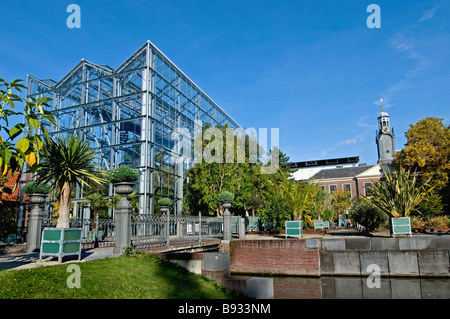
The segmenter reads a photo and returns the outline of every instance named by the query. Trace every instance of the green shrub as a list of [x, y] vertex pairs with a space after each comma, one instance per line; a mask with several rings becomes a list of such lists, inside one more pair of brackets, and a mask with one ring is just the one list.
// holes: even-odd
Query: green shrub
[[138, 180], [139, 176], [137, 171], [129, 167], [130, 166], [123, 165], [111, 170], [108, 175], [108, 179], [111, 183], [128, 182], [133, 182], [137, 180]]
[[158, 200], [158, 204], [161, 206], [169, 206], [173, 203], [172, 202], [169, 198], [161, 198]]
[[388, 221], [388, 217], [386, 213], [385, 213], [380, 209], [372, 203], [368, 201], [362, 201], [355, 204], [353, 208], [350, 209], [349, 213], [350, 217], [353, 221], [362, 225], [366, 228], [367, 231], [373, 231], [382, 226], [387, 225]]
[[234, 196], [231, 192], [225, 191], [223, 191], [218, 195], [217, 200], [220, 202], [229, 202], [233, 201], [234, 197]]
[[449, 226], [448, 220], [446, 216], [437, 216], [433, 217], [428, 217], [425, 221], [425, 226], [431, 228], [438, 228], [436, 229], [443, 228], [448, 228]]
[[24, 192], [27, 194], [49, 194], [50, 190], [50, 186], [47, 184], [38, 184], [34, 182], [28, 182], [24, 187]]

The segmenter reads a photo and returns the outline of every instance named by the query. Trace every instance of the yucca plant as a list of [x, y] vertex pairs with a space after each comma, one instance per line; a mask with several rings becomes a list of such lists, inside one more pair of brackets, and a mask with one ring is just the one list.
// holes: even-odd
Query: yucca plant
[[372, 201], [379, 208], [393, 218], [402, 217], [408, 217], [427, 196], [435, 186], [431, 184], [430, 179], [423, 182], [419, 182], [415, 174], [400, 167], [398, 171], [394, 173], [388, 173], [383, 169], [385, 180], [376, 181], [369, 189], [371, 196], [367, 198]]
[[41, 151], [41, 155], [42, 161], [39, 166], [37, 172], [38, 177], [37, 182], [51, 184], [59, 193], [59, 215], [56, 228], [69, 228], [69, 219], [71, 200], [71, 192], [74, 186], [79, 185], [84, 185], [89, 188], [94, 184], [101, 185], [107, 181], [102, 177], [104, 173], [96, 170], [99, 164], [92, 163], [95, 157], [95, 150], [90, 147], [89, 143], [73, 135], [70, 135], [66, 138], [59, 138], [55, 141], [51, 139], [46, 140]]

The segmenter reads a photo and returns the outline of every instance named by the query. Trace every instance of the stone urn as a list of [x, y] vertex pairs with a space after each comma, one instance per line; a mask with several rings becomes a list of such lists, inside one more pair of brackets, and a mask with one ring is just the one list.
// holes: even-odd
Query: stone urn
[[159, 209], [162, 214], [167, 213], [168, 213], [170, 209], [169, 206], [160, 206], [160, 207]]
[[133, 192], [133, 188], [134, 184], [133, 182], [119, 182], [114, 184], [115, 192], [118, 194], [122, 195], [122, 197], [125, 197]]
[[47, 195], [42, 193], [33, 193], [28, 195], [29, 197], [29, 203], [33, 205], [40, 205], [44, 203], [45, 203]]
[[222, 202], [222, 207], [226, 210], [227, 210], [232, 207], [232, 202], [230, 201], [226, 201]]

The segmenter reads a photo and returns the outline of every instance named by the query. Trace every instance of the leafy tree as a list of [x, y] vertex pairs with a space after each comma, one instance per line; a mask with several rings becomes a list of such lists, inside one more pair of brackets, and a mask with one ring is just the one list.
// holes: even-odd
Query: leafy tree
[[[40, 130], [45, 136], [48, 132], [42, 122], [44, 119], [56, 125], [53, 115], [44, 108], [51, 99], [46, 97], [23, 99], [18, 94], [26, 87], [20, 83], [23, 80], [14, 80], [9, 83], [0, 78], [0, 175], [5, 176], [9, 174], [13, 177], [16, 172], [21, 172], [25, 163], [29, 165], [32, 172], [36, 170], [40, 160], [39, 152], [43, 146], [43, 142], [41, 138], [38, 134]], [[25, 122], [20, 122], [11, 128], [9, 123], [12, 116], [24, 116]], [[15, 112], [16, 103], [24, 103], [24, 113]], [[14, 186], [14, 191], [17, 186], [20, 178], [20, 174], [18, 174]], [[6, 135], [2, 135], [2, 128]], [[24, 137], [19, 138], [20, 134]]]
[[410, 126], [409, 130], [405, 134], [407, 141], [406, 145], [399, 153], [395, 154], [395, 158], [393, 164], [397, 169], [401, 166], [408, 170], [419, 172], [424, 180], [431, 179], [438, 183], [436, 188], [441, 189], [448, 181], [448, 171], [450, 168], [450, 129], [443, 124], [443, 118], [427, 117]]
[[344, 213], [346, 210], [350, 208], [352, 204], [351, 199], [350, 193], [348, 190], [344, 189], [338, 189], [332, 193], [331, 198], [331, 205], [336, 212], [340, 215]]
[[415, 171], [419, 172], [423, 180], [431, 179], [436, 185], [435, 189], [428, 195], [426, 201], [421, 204], [420, 211], [425, 214], [430, 215], [436, 215], [445, 208], [449, 214], [450, 202], [450, 185], [449, 181], [450, 161], [450, 126], [444, 126], [442, 118], [428, 117], [410, 126], [409, 130], [405, 134], [407, 142], [404, 148], [399, 153], [395, 154], [393, 165], [397, 168], [402, 166], [411, 171]]
[[371, 196], [366, 198], [371, 201], [380, 209], [391, 217], [408, 217], [427, 196], [428, 196], [435, 186], [430, 183], [430, 179], [420, 184], [415, 173], [413, 174], [401, 167], [393, 173], [389, 173], [384, 170], [384, 180], [379, 180], [367, 189], [371, 192]]
[[59, 215], [56, 228], [69, 228], [69, 218], [71, 202], [71, 191], [75, 185], [84, 185], [89, 188], [94, 184], [101, 184], [107, 182], [102, 176], [105, 172], [96, 171], [98, 165], [93, 162], [95, 155], [95, 150], [90, 147], [88, 143], [73, 135], [70, 135], [66, 138], [59, 138], [55, 141], [51, 139], [46, 139], [41, 152], [42, 161], [39, 166], [37, 171], [38, 177], [36, 183], [47, 183], [53, 185], [59, 194]]
[[10, 234], [16, 233], [17, 229], [17, 222], [16, 218], [19, 207], [18, 206], [18, 202], [4, 201], [0, 205], [0, 239], [5, 238]]
[[283, 178], [281, 182], [277, 186], [277, 192], [282, 199], [286, 202], [292, 213], [292, 218], [295, 220], [301, 220], [303, 212], [312, 204], [312, 198], [315, 192], [317, 186], [311, 181], [302, 181], [298, 182], [288, 179], [285, 174], [284, 175], [280, 169], [280, 173]]
[[[235, 161], [227, 163], [226, 157], [227, 147], [227, 141], [226, 136], [228, 126], [217, 127], [216, 133], [221, 136], [215, 136], [208, 141], [202, 140], [197, 140], [193, 143], [201, 143], [202, 154], [210, 156], [211, 160], [207, 161], [202, 158], [201, 162], [197, 163], [186, 172], [186, 178], [187, 182], [185, 186], [185, 205], [191, 213], [206, 212], [220, 216], [223, 214], [222, 207], [217, 201], [218, 194], [225, 190], [231, 191], [235, 196], [232, 209], [233, 213], [240, 215], [245, 214], [245, 204], [247, 200], [252, 194], [252, 179], [248, 178], [254, 171], [254, 164], [249, 164], [248, 152], [248, 148], [245, 152], [245, 160], [242, 164]], [[237, 137], [234, 136], [233, 141], [234, 145], [230, 146], [234, 151], [236, 156], [237, 150]], [[203, 129], [203, 134], [211, 127], [207, 125]], [[221, 139], [222, 137], [222, 143], [213, 144]], [[195, 138], [201, 138], [203, 135]], [[215, 146], [213, 149], [211, 145]]]
[[388, 217], [385, 212], [384, 212], [371, 202], [359, 199], [354, 203], [353, 207], [349, 210], [349, 215], [352, 220], [364, 226], [368, 232], [373, 231], [382, 226], [388, 224]]
[[330, 198], [330, 194], [321, 187], [317, 186], [315, 192], [315, 193], [312, 198], [312, 207], [315, 214], [318, 219], [320, 219], [324, 218], [325, 221], [325, 219], [323, 215], [326, 210], [329, 209], [327, 202]]

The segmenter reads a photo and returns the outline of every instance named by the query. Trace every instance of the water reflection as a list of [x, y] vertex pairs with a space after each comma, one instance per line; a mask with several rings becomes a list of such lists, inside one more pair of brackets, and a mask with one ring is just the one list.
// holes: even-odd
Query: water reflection
[[369, 288], [367, 281], [368, 277], [327, 277], [315, 278], [293, 277], [273, 277], [274, 291], [274, 298], [277, 299], [379, 299], [450, 299], [450, 279], [446, 279], [432, 278], [428, 279], [418, 278], [381, 278], [379, 283], [379, 288]]

